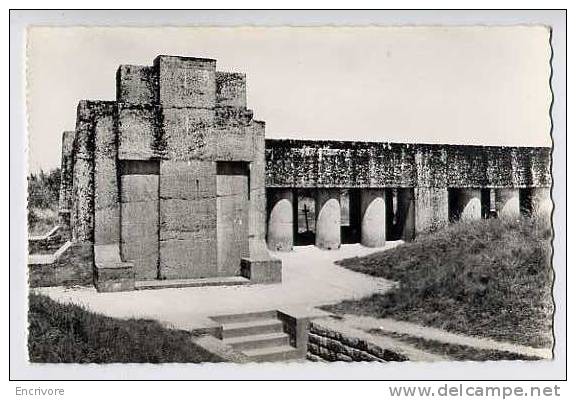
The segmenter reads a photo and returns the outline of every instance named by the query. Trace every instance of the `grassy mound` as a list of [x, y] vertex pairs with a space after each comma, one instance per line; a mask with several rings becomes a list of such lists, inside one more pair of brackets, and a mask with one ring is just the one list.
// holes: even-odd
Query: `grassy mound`
[[361, 258], [342, 259], [339, 264], [355, 271], [400, 282], [398, 287], [383, 295], [376, 295], [356, 301], [346, 301], [337, 305], [325, 307], [331, 312], [360, 314], [384, 318], [389, 317], [413, 322], [471, 335], [483, 336], [538, 347], [546, 347], [552, 344], [551, 334], [553, 310], [553, 302], [551, 294], [553, 275], [550, 263], [551, 247], [551, 230], [546, 222], [529, 219], [514, 220], [500, 219], [490, 219], [452, 224], [437, 232], [420, 236], [413, 242], [404, 244], [393, 249]]
[[145, 363], [186, 362], [191, 363], [220, 361], [203, 349], [192, 343], [190, 333], [166, 329], [156, 322], [147, 320], [119, 320], [94, 313], [75, 305], [63, 305], [41, 295], [30, 294], [29, 299], [29, 331], [28, 342], [29, 358], [31, 362], [54, 363]]

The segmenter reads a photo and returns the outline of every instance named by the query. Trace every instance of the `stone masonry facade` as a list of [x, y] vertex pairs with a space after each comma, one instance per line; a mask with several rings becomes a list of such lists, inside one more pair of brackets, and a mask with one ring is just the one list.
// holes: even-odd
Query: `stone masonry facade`
[[266, 210], [264, 140], [264, 123], [252, 119], [252, 111], [246, 108], [246, 78], [244, 74], [216, 71], [216, 60], [185, 57], [158, 56], [152, 66], [121, 65], [116, 73], [117, 101], [81, 101], [78, 106], [76, 130], [63, 135], [61, 218], [63, 224], [69, 223], [73, 241], [93, 244], [94, 250], [95, 285], [101, 291], [132, 290], [137, 281], [201, 279], [243, 276], [258, 284], [281, 281], [281, 262], [270, 257], [265, 244]]

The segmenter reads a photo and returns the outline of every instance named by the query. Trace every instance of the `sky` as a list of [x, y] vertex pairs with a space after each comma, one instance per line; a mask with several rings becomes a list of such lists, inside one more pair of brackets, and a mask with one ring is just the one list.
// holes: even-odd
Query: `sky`
[[551, 146], [549, 110], [552, 97], [549, 86], [550, 54], [548, 29], [540, 26], [492, 27], [438, 27], [428, 27], [218, 28], [195, 27], [151, 28], [31, 27], [27, 36], [27, 67], [26, 80], [30, 172], [60, 166], [61, 132], [74, 129], [77, 103], [83, 99], [115, 100], [115, 73], [120, 64], [150, 65], [158, 54], [214, 58], [220, 71], [246, 72], [248, 105], [256, 119], [265, 121], [267, 138], [288, 138], [524, 146]]

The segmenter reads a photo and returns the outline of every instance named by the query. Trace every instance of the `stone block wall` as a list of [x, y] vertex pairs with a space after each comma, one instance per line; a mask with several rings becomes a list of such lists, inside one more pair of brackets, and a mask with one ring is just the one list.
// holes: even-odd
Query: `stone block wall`
[[120, 247], [123, 260], [132, 260], [137, 267], [135, 271], [137, 280], [157, 279], [158, 275], [159, 248], [158, 241], [159, 202], [158, 198], [159, 176], [159, 161], [123, 161], [120, 166], [120, 183], [121, 193], [120, 200], [121, 220], [119, 224], [121, 231], [121, 238]]
[[120, 239], [120, 213], [117, 170], [116, 166], [117, 154], [117, 146], [115, 125], [116, 113], [115, 104], [111, 103], [101, 104], [98, 115], [94, 116], [93, 126], [94, 134], [94, 154], [93, 158], [94, 166], [94, 245], [118, 244]]
[[[216, 72], [216, 60], [187, 57], [158, 56], [151, 66], [121, 65], [116, 74], [117, 100], [112, 102], [82, 100], [78, 107], [76, 130], [69, 150], [70, 135], [63, 137], [63, 163], [71, 163], [71, 168], [62, 168], [65, 175], [61, 209], [65, 210], [67, 198], [72, 199], [70, 215], [74, 241], [92, 243], [95, 247], [96, 277], [106, 276], [106, 282], [97, 288], [117, 290], [133, 286], [127, 281], [117, 285], [112, 281], [117, 275], [126, 281], [132, 274], [137, 280], [205, 278], [238, 275], [255, 276], [259, 281], [280, 280], [279, 263], [268, 255], [265, 242], [266, 204], [264, 177], [264, 123], [252, 120], [253, 111], [246, 109], [246, 75], [238, 73]], [[218, 174], [217, 165], [230, 162], [243, 165], [242, 174]]]
[[246, 108], [246, 75], [241, 73], [216, 72], [216, 101], [220, 107]]
[[249, 177], [248, 164], [244, 162], [234, 162], [218, 161], [217, 166], [216, 184], [217, 192], [216, 206], [217, 224], [217, 246], [218, 274], [222, 276], [229, 276], [240, 275], [241, 259], [249, 256], [249, 226], [248, 215]]
[[157, 159], [164, 155], [165, 147], [159, 138], [158, 115], [158, 110], [156, 106], [134, 105], [127, 103], [118, 103], [118, 116], [117, 123], [118, 145], [118, 158], [121, 160], [138, 160]]
[[97, 125], [100, 129], [99, 119], [108, 119], [110, 112], [110, 108], [114, 106], [114, 102], [94, 101], [88, 101], [84, 100], [79, 103], [77, 110], [76, 132], [73, 147], [73, 169], [72, 190], [73, 204], [71, 214], [72, 238], [76, 241], [94, 241], [94, 215], [95, 195], [94, 174], [96, 146], [95, 139]]
[[33, 263], [28, 265], [28, 281], [30, 287], [65, 286], [73, 286], [77, 285], [84, 286], [89, 285], [93, 283], [93, 273], [94, 251], [92, 244], [88, 242], [76, 242], [71, 245], [56, 261], [50, 264], [35, 264]]
[[157, 104], [158, 86], [157, 74], [154, 67], [133, 65], [121, 65], [117, 71], [116, 82], [116, 98], [118, 102], [122, 103], [138, 105], [148, 105]]
[[216, 95], [216, 60], [190, 57], [164, 56], [159, 56], [154, 61], [154, 67], [156, 70], [159, 87], [159, 93], [158, 102], [165, 108], [196, 108], [209, 110], [214, 108]]
[[41, 236], [28, 236], [28, 254], [53, 254], [65, 243], [69, 240], [69, 232], [64, 226], [58, 225], [46, 234]]
[[308, 339], [308, 359], [316, 361], [336, 361], [355, 362], [368, 361], [372, 362], [401, 361], [408, 361], [407, 357], [396, 349], [392, 348], [387, 348], [373, 341], [367, 334], [330, 321], [316, 320], [310, 324], [310, 329]]
[[195, 160], [190, 162], [184, 161], [166, 161], [161, 163], [160, 174], [160, 271], [162, 278], [173, 279], [178, 277], [185, 278], [199, 278], [217, 274], [217, 254], [216, 175], [216, 166], [214, 162]]

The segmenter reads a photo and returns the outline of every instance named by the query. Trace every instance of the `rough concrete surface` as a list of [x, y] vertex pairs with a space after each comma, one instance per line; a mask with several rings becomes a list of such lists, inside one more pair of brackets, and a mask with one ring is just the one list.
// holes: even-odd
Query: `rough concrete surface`
[[551, 182], [550, 165], [551, 149], [544, 147], [515, 147], [426, 144], [411, 144], [376, 142], [275, 139], [266, 139], [266, 182], [268, 187], [460, 187], [530, 187], [549, 186]]
[[499, 217], [507, 216], [508, 217], [518, 217], [520, 213], [519, 189], [496, 189], [495, 194], [495, 204], [497, 213]]
[[341, 221], [340, 192], [338, 189], [319, 189], [316, 193], [316, 246], [322, 249], [333, 250], [338, 249], [341, 245], [340, 231]]
[[380, 247], [385, 245], [386, 241], [386, 208], [385, 191], [382, 189], [366, 189], [361, 191], [361, 241], [364, 246], [371, 247]]
[[275, 189], [271, 190], [269, 199], [268, 228], [267, 242], [270, 250], [277, 251], [292, 251], [294, 242], [294, 194], [291, 189]]

